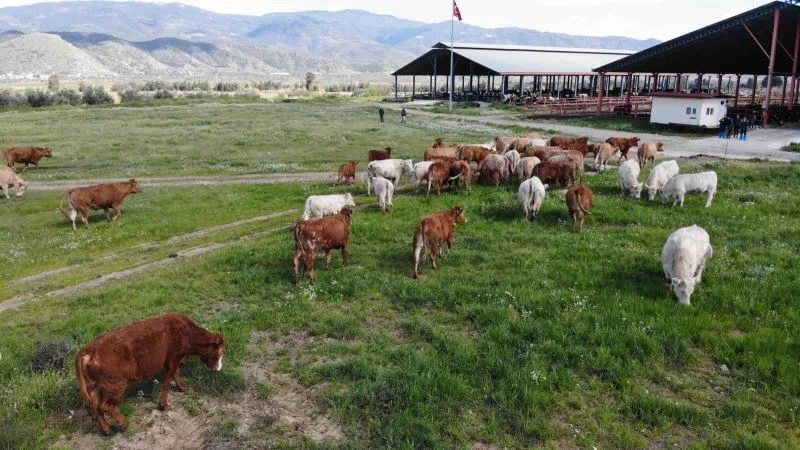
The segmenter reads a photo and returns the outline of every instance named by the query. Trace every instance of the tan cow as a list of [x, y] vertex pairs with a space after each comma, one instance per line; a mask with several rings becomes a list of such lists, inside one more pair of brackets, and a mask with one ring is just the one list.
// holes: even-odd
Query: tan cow
[[349, 179], [354, 180], [356, 175], [356, 166], [358, 165], [358, 161], [353, 160], [339, 166], [337, 184], [341, 184], [343, 180], [349, 183]]
[[15, 171], [14, 169], [7, 167], [0, 167], [0, 190], [2, 190], [6, 198], [10, 199], [9, 192], [10, 188], [15, 187], [16, 189], [16, 196], [19, 197], [23, 196], [24, 192], [29, 184], [22, 179]]
[[657, 152], [663, 152], [663, 143], [659, 141], [653, 142], [646, 142], [640, 143], [638, 149], [637, 153], [640, 169], [644, 168], [648, 163], [653, 163]]
[[593, 208], [594, 197], [593, 193], [588, 186], [581, 184], [568, 190], [566, 197], [566, 203], [574, 226], [578, 225], [578, 219], [580, 219], [580, 232], [584, 231], [583, 230], [586, 215], [590, 214], [589, 209]]
[[449, 147], [435, 148], [431, 148], [427, 149], [424, 153], [424, 160], [428, 161], [429, 160], [445, 158], [454, 160], [457, 159], [458, 147], [454, 146]]
[[[59, 206], [59, 210], [72, 222], [73, 229], [76, 229], [76, 219], [79, 212], [84, 225], [89, 228], [88, 219], [89, 211], [103, 209], [109, 221], [117, 219], [121, 214], [122, 210], [121, 206], [126, 197], [131, 194], [144, 191], [135, 179], [131, 179], [127, 182], [98, 184], [93, 186], [73, 188], [67, 191], [64, 198]], [[63, 208], [64, 199], [68, 202], [70, 211], [66, 212]], [[109, 214], [109, 208], [115, 211], [113, 218]]]

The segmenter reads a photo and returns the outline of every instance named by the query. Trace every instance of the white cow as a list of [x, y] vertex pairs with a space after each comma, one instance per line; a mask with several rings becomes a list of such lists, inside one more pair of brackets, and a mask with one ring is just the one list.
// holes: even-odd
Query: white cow
[[[373, 161], [369, 163], [366, 169], [368, 176], [375, 177], [380, 176], [392, 180], [394, 185], [398, 185], [402, 176], [412, 174], [413, 170], [413, 163], [411, 159], [387, 159], [383, 160]], [[368, 195], [369, 193], [369, 186], [368, 188]]]
[[638, 181], [638, 177], [640, 173], [640, 169], [638, 161], [631, 160], [627, 160], [619, 166], [618, 172], [620, 189], [621, 189], [622, 195], [628, 194], [637, 199], [641, 197], [643, 183]]
[[706, 261], [713, 256], [713, 251], [708, 234], [702, 227], [694, 226], [681, 228], [672, 233], [667, 240], [662, 250], [662, 265], [669, 287], [675, 294], [681, 304], [689, 305], [691, 296], [697, 283], [700, 283]]
[[516, 173], [516, 169], [520, 161], [521, 157], [518, 151], [514, 150], [509, 150], [502, 155], [509, 161], [509, 178], [512, 173]]
[[520, 161], [515, 172], [515, 176], [516, 176], [518, 180], [526, 180], [530, 178], [533, 174], [533, 170], [535, 166], [542, 162], [538, 157], [523, 157]]
[[414, 164], [412, 172], [412, 182], [415, 187], [415, 192], [417, 192], [419, 187], [428, 171], [429, 167], [436, 161], [422, 161]]
[[662, 198], [662, 203], [666, 203], [670, 198], [675, 197], [672, 207], [679, 203], [683, 208], [685, 194], [690, 193], [707, 194], [707, 199], [705, 207], [710, 207], [717, 188], [717, 174], [713, 171], [692, 174], [678, 175], [671, 178], [662, 188], [661, 194]]
[[518, 197], [522, 203], [526, 220], [530, 220], [531, 216], [535, 219], [546, 195], [545, 189], [549, 186], [546, 184], [542, 184], [541, 180], [538, 177], [534, 176], [521, 183], [518, 192]]
[[386, 212], [388, 208], [392, 207], [392, 201], [394, 190], [394, 185], [388, 179], [381, 177], [370, 177], [369, 182], [378, 198], [379, 206], [382, 211]]
[[9, 192], [10, 188], [16, 187], [16, 196], [21, 197], [28, 186], [30, 184], [25, 181], [17, 174], [15, 170], [9, 167], [0, 166], [0, 190], [2, 190], [6, 198], [10, 199]]
[[655, 166], [651, 172], [646, 182], [646, 185], [648, 189], [648, 197], [650, 201], [654, 200], [656, 195], [669, 180], [670, 179], [678, 174], [680, 169], [676, 161], [671, 160], [662, 162]]
[[549, 141], [544, 139], [538, 138], [533, 138], [529, 140], [529, 143], [528, 148], [530, 148], [536, 146], [540, 147], [544, 147], [549, 145]]
[[350, 193], [344, 194], [322, 195], [313, 195], [308, 197], [305, 203], [304, 213], [302, 217], [303, 220], [308, 220], [310, 217], [319, 218], [340, 213], [343, 208], [348, 207], [355, 207], [354, 199]]

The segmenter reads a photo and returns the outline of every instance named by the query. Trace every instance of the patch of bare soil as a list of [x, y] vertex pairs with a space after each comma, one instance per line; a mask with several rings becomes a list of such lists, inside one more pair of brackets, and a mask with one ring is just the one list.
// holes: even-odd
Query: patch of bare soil
[[[316, 182], [325, 181], [335, 183], [337, 174], [333, 172], [300, 172], [298, 173], [284, 173], [254, 174], [218, 177], [208, 176], [164, 177], [141, 178], [137, 179], [143, 187], [197, 186], [239, 185], [246, 184], [266, 184], [300, 182]], [[85, 179], [83, 180], [64, 180], [34, 183], [29, 186], [28, 191], [65, 191], [71, 187], [112, 182], [127, 181], [127, 179]]]
[[692, 155], [683, 157], [679, 157], [676, 159], [690, 160], [695, 161], [701, 163], [715, 163], [719, 162], [723, 160], [723, 158], [715, 156], [704, 154], [696, 154]]

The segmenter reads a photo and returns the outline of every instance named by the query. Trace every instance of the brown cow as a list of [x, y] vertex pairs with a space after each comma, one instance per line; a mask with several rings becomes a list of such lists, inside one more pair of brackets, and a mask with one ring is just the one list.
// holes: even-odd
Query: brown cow
[[562, 151], [562, 148], [557, 146], [533, 146], [527, 150], [520, 156], [525, 157], [532, 157], [534, 156], [543, 160], [547, 157], [549, 153], [556, 151]]
[[162, 370], [166, 371], [162, 384], [160, 408], [168, 407], [167, 401], [170, 384], [173, 379], [178, 390], [184, 391], [186, 386], [179, 372], [181, 366], [192, 356], [198, 356], [211, 370], [220, 371], [226, 344], [224, 336], [206, 331], [183, 314], [169, 314], [127, 324], [99, 336], [92, 342], [78, 351], [75, 360], [76, 373], [83, 402], [105, 433], [110, 435], [111, 429], [105, 417], [107, 413], [117, 422], [120, 429], [125, 430], [128, 422], [117, 408], [130, 384], [157, 376]]
[[449, 181], [455, 184], [459, 190], [462, 185], [466, 188], [468, 192], [471, 192], [471, 183], [472, 173], [468, 162], [464, 161], [456, 161], [451, 163], [450, 163]]
[[572, 150], [580, 152], [584, 156], [591, 151], [590, 146], [587, 142], [583, 142], [577, 141], [568, 145], [565, 150]]
[[577, 225], [578, 219], [580, 217], [580, 231], [582, 233], [586, 215], [590, 214], [589, 210], [593, 207], [594, 197], [593, 193], [589, 187], [582, 184], [580, 184], [568, 190], [566, 194], [566, 203], [574, 225]]
[[39, 166], [39, 162], [43, 157], [52, 158], [52, 151], [50, 148], [38, 147], [28, 147], [13, 147], [6, 150], [4, 154], [8, 167], [14, 168], [15, 163], [24, 163], [23, 173], [26, 170], [29, 164], [33, 164], [37, 167]]
[[563, 149], [568, 149], [569, 146], [577, 142], [582, 143], [588, 143], [588, 137], [583, 137], [561, 136], [556, 136], [550, 139], [550, 146], [557, 146]]
[[330, 270], [332, 263], [332, 250], [340, 248], [344, 265], [348, 265], [349, 259], [348, 250], [352, 216], [352, 209], [344, 207], [339, 214], [333, 215], [318, 219], [310, 220], [299, 220], [295, 225], [294, 229], [295, 245], [293, 282], [297, 283], [302, 277], [299, 268], [300, 259], [303, 258], [304, 268], [312, 281], [315, 277], [315, 265], [319, 250], [324, 250], [326, 255], [326, 270]]
[[346, 183], [351, 177], [354, 181], [356, 174], [356, 166], [358, 165], [358, 161], [353, 160], [343, 164], [339, 166], [337, 184], [341, 183], [343, 178]]
[[387, 146], [384, 150], [370, 150], [368, 153], [368, 161], [370, 162], [380, 160], [391, 159], [392, 148]]
[[620, 162], [623, 158], [627, 160], [627, 153], [631, 147], [637, 147], [639, 142], [639, 138], [637, 137], [630, 138], [616, 137], [610, 137], [604, 142], [616, 147], [618, 147], [620, 151], [620, 156], [617, 162]]
[[[84, 224], [89, 228], [88, 219], [89, 211], [103, 209], [108, 220], [112, 221], [118, 218], [122, 211], [121, 206], [126, 197], [131, 194], [142, 192], [142, 188], [135, 179], [131, 179], [127, 182], [99, 184], [87, 187], [74, 188], [67, 191], [59, 206], [59, 210], [72, 222], [73, 229], [77, 229], [75, 222], [79, 211]], [[70, 209], [69, 213], [62, 208], [64, 200], [68, 202]], [[109, 209], [113, 209], [115, 213], [113, 217], [109, 216]]]
[[455, 206], [450, 210], [437, 212], [424, 217], [417, 224], [413, 241], [414, 265], [413, 279], [418, 278], [420, 261], [424, 257], [426, 251], [431, 259], [433, 268], [439, 270], [435, 260], [439, 255], [441, 247], [446, 243], [448, 247], [442, 258], [446, 258], [452, 248], [453, 230], [456, 223], [467, 223], [467, 218], [464, 213], [464, 209], [459, 206]]
[[432, 148], [442, 148], [444, 147], [443, 140], [442, 138], [436, 138]]
[[457, 158], [464, 161], [468, 163], [475, 162], [479, 164], [492, 152], [488, 149], [482, 146], [466, 145], [459, 145], [457, 153]]
[[456, 146], [449, 146], [451, 147], [432, 148], [428, 149], [424, 152], [423, 159], [426, 161], [437, 159], [439, 157], [443, 157], [454, 160], [457, 159], [458, 147]]
[[513, 143], [519, 138], [517, 137], [494, 137], [494, 144], [495, 150], [499, 153], [503, 153], [508, 150]]
[[441, 190], [444, 183], [449, 177], [450, 171], [450, 163], [446, 161], [437, 161], [430, 165], [426, 174], [423, 178], [423, 181], [427, 181], [427, 195], [430, 195], [431, 187], [435, 187], [437, 195], [440, 195]]
[[503, 181], [507, 180], [509, 176], [510, 166], [509, 160], [502, 155], [494, 154], [490, 154], [479, 164], [478, 168], [479, 176], [478, 180], [481, 184], [498, 186]]
[[565, 165], [552, 162], [542, 162], [533, 167], [533, 175], [538, 177], [544, 184], [548, 184], [552, 186], [559, 184], [565, 186], [571, 183], [573, 179], [573, 167], [570, 165]]

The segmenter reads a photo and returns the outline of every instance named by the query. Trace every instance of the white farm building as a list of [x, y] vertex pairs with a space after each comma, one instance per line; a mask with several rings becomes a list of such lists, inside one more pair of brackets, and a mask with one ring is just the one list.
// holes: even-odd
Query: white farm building
[[658, 92], [652, 92], [652, 107], [650, 119], [650, 123], [667, 124], [676, 124], [709, 128], [718, 127], [720, 120], [727, 115], [728, 102], [727, 97], [702, 93]]

